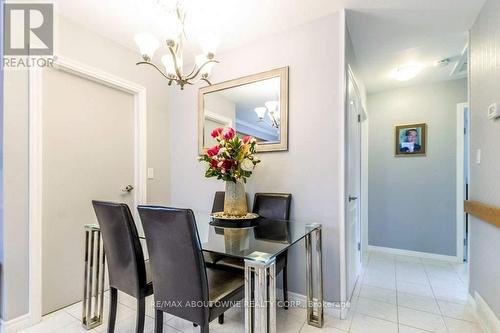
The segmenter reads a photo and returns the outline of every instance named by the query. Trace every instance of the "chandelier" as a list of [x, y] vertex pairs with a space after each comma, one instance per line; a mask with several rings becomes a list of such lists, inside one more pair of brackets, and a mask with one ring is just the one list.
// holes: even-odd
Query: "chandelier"
[[267, 115], [268, 113], [269, 117], [268, 123], [273, 127], [278, 129], [280, 125], [280, 121], [279, 102], [277, 101], [266, 101], [268, 102], [264, 102], [265, 106], [256, 107], [254, 110], [256, 113], [259, 120], [259, 122], [266, 122], [266, 113]]
[[192, 68], [188, 73], [184, 73], [183, 68], [183, 48], [186, 40], [185, 23], [186, 13], [180, 1], [176, 3], [174, 16], [176, 21], [170, 32], [170, 37], [166, 37], [166, 45], [168, 49], [168, 53], [162, 56], [161, 61], [166, 71], [161, 70], [159, 66], [152, 62], [153, 55], [160, 46], [158, 39], [151, 35], [144, 33], [136, 34], [134, 39], [140, 51], [142, 57], [142, 61], [137, 62], [136, 65], [148, 65], [156, 69], [161, 75], [167, 79], [169, 87], [174, 81], [183, 90], [185, 85], [192, 85], [200, 80], [205, 82], [209, 85], [212, 85], [208, 78], [210, 76], [213, 65], [218, 62], [215, 58], [214, 49], [204, 50], [204, 53], [195, 57], [195, 62]]

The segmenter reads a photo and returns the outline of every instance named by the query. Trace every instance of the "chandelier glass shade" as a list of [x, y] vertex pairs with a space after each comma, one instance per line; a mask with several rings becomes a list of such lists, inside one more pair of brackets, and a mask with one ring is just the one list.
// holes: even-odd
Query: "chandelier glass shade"
[[279, 128], [280, 124], [280, 120], [279, 103], [278, 101], [268, 101], [264, 103], [265, 107], [257, 107], [253, 110], [256, 112], [257, 116], [261, 122], [265, 121], [265, 117], [266, 113], [269, 113], [270, 125], [275, 128]]
[[215, 58], [215, 47], [205, 47], [204, 53], [197, 55], [194, 59], [194, 64], [191, 70], [186, 73], [183, 70], [184, 59], [183, 58], [183, 50], [186, 37], [184, 25], [186, 15], [180, 2], [178, 2], [175, 11], [177, 22], [168, 28], [168, 35], [166, 38], [166, 46], [169, 52], [161, 57], [161, 61], [164, 67], [164, 71], [152, 61], [153, 56], [160, 46], [160, 42], [152, 35], [144, 33], [135, 34], [134, 40], [138, 47], [143, 60], [136, 63], [138, 65], [148, 65], [154, 68], [168, 80], [170, 86], [174, 81], [183, 90], [185, 85], [192, 85], [199, 81], [203, 81], [210, 85], [209, 77], [213, 67], [218, 62]]

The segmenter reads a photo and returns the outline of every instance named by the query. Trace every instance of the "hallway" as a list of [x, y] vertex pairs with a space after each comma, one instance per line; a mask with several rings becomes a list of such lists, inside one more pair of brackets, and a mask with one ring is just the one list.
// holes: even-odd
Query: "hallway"
[[[373, 333], [384, 332], [398, 332], [398, 323], [400, 333], [448, 332], [453, 333], [470, 333], [481, 332], [476, 320], [473, 310], [467, 303], [468, 296], [467, 265], [451, 263], [429, 259], [400, 256], [375, 252], [371, 252], [368, 257], [360, 286], [356, 289], [353, 302], [354, 318], [351, 328], [351, 332]], [[357, 328], [360, 317], [364, 317], [366, 326]]]

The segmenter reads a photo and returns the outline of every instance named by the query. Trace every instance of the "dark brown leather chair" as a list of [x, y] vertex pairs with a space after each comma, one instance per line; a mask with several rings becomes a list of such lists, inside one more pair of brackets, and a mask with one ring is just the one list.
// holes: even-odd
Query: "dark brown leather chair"
[[[289, 220], [290, 216], [291, 194], [273, 193], [256, 193], [254, 197], [253, 212], [258, 214], [263, 217], [270, 219], [285, 220]], [[287, 251], [286, 251], [276, 257], [276, 273], [282, 272], [283, 284], [284, 309], [288, 309], [287, 302], [288, 304], [288, 288], [287, 265]]]
[[225, 193], [224, 191], [219, 191], [215, 192], [212, 209], [212, 213], [224, 211], [224, 207]]
[[200, 326], [202, 333], [209, 333], [209, 322], [222, 315], [234, 303], [244, 299], [244, 278], [242, 274], [206, 267], [194, 215], [190, 209], [182, 209], [153, 206], [139, 206], [138, 209], [146, 236], [154, 284], [155, 310], [155, 333], [162, 333], [163, 325], [163, 312], [182, 318]]
[[[224, 207], [225, 193], [224, 191], [217, 191], [215, 193], [212, 208], [212, 213], [224, 211]], [[204, 252], [205, 253], [203, 253], [206, 264], [210, 267], [214, 267], [212, 266], [219, 260], [224, 257], [224, 256], [217, 254]]]
[[[272, 220], [288, 220], [290, 217], [291, 194], [277, 193], [256, 193], [254, 197], [253, 212], [259, 214], [259, 216]], [[283, 280], [283, 290], [284, 308], [288, 310], [288, 289], [287, 266], [287, 250], [276, 258], [276, 274], [282, 272]], [[244, 269], [244, 261], [230, 257], [226, 257], [217, 261], [216, 265], [239, 269]]]
[[110, 304], [108, 328], [108, 333], [113, 333], [115, 328], [117, 305], [117, 291], [119, 290], [137, 299], [136, 333], [141, 333], [144, 331], [145, 309], [145, 298], [153, 293], [153, 288], [149, 271], [149, 261], [145, 261], [143, 252], [135, 223], [129, 208], [127, 204], [97, 201], [92, 201], [93, 205], [101, 231], [106, 258], [108, 266], [110, 290]]

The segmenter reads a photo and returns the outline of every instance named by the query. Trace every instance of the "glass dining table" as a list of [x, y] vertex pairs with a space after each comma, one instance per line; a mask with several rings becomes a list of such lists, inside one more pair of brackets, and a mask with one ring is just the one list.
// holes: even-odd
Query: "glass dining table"
[[[292, 220], [278, 220], [262, 218], [257, 219], [250, 224], [239, 227], [233, 227], [231, 223], [218, 223], [212, 220], [209, 213], [194, 212], [197, 223], [199, 237], [203, 251], [215, 255], [236, 258], [244, 261], [245, 291], [245, 332], [272, 333], [276, 332], [276, 258], [298, 242], [304, 241], [306, 264], [305, 274], [307, 283], [307, 323], [312, 326], [323, 327], [323, 281], [322, 258], [322, 225]], [[85, 227], [95, 230], [99, 227], [94, 224]]]

